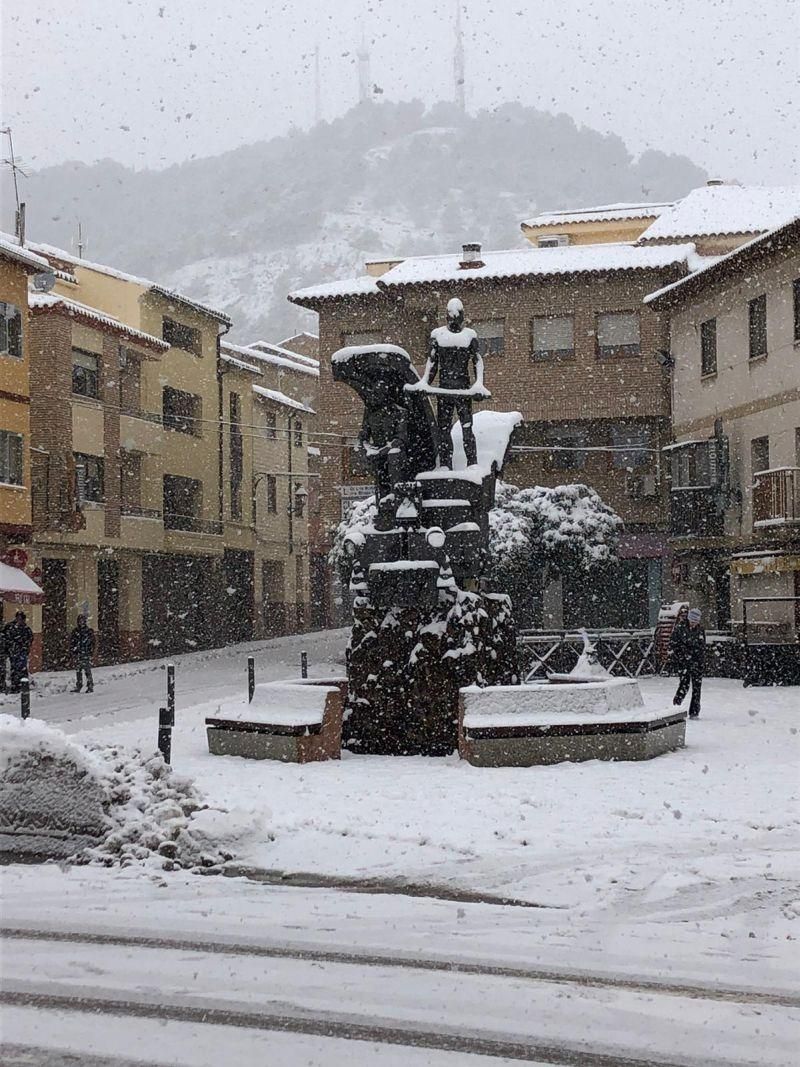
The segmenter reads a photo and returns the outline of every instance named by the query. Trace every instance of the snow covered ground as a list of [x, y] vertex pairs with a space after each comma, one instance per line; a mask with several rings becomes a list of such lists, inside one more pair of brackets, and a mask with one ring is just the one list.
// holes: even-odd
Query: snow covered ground
[[[4, 926], [42, 930], [168, 937], [390, 955], [411, 962], [420, 957], [561, 972], [559, 982], [498, 976], [448, 979], [371, 963], [369, 972], [334, 960], [275, 965], [192, 948], [189, 955], [155, 948], [10, 939], [3, 960], [4, 980], [32, 983], [42, 996], [90, 988], [109, 998], [159, 992], [170, 1001], [214, 997], [240, 1012], [241, 1063], [259, 1063], [270, 1046], [278, 1063], [433, 1063], [482, 1062], [481, 1045], [459, 1050], [438, 1037], [427, 1051], [359, 1041], [355, 1055], [334, 1026], [323, 1036], [256, 1033], [247, 1021], [254, 1000], [315, 1014], [354, 1012], [364, 1021], [497, 1033], [526, 1043], [528, 1062], [591, 1062], [532, 1055], [554, 1044], [618, 1050], [666, 1062], [791, 1064], [800, 1026], [796, 960], [800, 918], [800, 870], [797, 862], [800, 695], [797, 689], [744, 689], [736, 680], [706, 680], [702, 717], [688, 724], [686, 750], [644, 763], [592, 763], [525, 769], [478, 769], [451, 759], [344, 756], [340, 762], [299, 766], [208, 756], [202, 720], [225, 698], [245, 688], [245, 653], [255, 650], [258, 680], [297, 676], [300, 647], [308, 647], [312, 676], [343, 673], [344, 630], [177, 658], [177, 721], [173, 744], [173, 767], [193, 778], [212, 804], [260, 815], [264, 829], [242, 841], [238, 862], [263, 871], [376, 880], [383, 891], [411, 884], [414, 895], [342, 892], [171, 872], [11, 867], [3, 872]], [[153, 748], [165, 678], [157, 663], [99, 670], [93, 697], [66, 695], [67, 676], [42, 677], [31, 712], [82, 739]], [[224, 1026], [204, 1043], [204, 1026], [187, 1015], [161, 1020], [161, 1032], [175, 1033], [175, 1056], [157, 1055], [150, 1029], [121, 1014], [112, 1031], [43, 1005], [6, 1007], [5, 1041], [167, 1063], [211, 1063]], [[648, 708], [669, 708], [674, 681], [649, 678], [641, 683]], [[643, 980], [689, 986], [696, 991], [665, 996], [635, 986]], [[517, 904], [467, 903], [458, 894], [509, 898]], [[578, 973], [601, 985], [563, 984], [563, 976]], [[733, 989], [732, 1004], [701, 991]], [[504, 1061], [509, 1050], [501, 1043], [486, 1055]], [[601, 983], [609, 977], [633, 983], [622, 990]], [[781, 1004], [757, 999], [770, 991]]]

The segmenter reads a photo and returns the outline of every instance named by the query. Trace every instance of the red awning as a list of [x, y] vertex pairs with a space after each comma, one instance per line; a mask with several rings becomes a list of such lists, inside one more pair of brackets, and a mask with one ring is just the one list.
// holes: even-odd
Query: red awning
[[40, 586], [22, 570], [0, 561], [0, 599], [10, 602], [22, 604], [39, 604], [44, 602], [44, 593]]

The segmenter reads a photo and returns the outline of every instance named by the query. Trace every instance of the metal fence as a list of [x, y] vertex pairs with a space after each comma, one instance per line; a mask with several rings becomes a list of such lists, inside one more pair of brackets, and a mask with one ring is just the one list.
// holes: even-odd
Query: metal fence
[[[584, 646], [582, 634], [576, 631], [558, 630], [521, 631], [518, 638], [518, 647], [520, 670], [525, 682], [546, 678], [549, 673], [567, 673], [575, 666]], [[658, 669], [655, 656], [655, 633], [653, 629], [635, 630], [602, 630], [588, 631], [589, 638], [595, 646], [600, 663], [613, 675], [634, 678], [656, 674]]]

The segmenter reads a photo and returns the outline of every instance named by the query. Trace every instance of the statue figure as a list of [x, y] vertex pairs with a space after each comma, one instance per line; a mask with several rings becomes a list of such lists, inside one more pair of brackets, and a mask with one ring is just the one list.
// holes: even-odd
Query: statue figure
[[[462, 302], [454, 297], [447, 304], [447, 324], [431, 331], [429, 357], [424, 377], [425, 384], [432, 387], [438, 372], [440, 388], [430, 390], [436, 393], [438, 400], [439, 462], [441, 466], [452, 468], [453, 453], [451, 433], [454, 409], [461, 424], [467, 465], [477, 464], [477, 450], [473, 427], [472, 403], [474, 397], [484, 398], [487, 394], [483, 388], [483, 361], [478, 348], [477, 335], [473, 329], [464, 326], [464, 310]], [[475, 369], [475, 384], [470, 382], [470, 362]]]
[[403, 478], [407, 445], [407, 411], [396, 392], [383, 377], [375, 377], [363, 391], [364, 413], [361, 429], [358, 436], [358, 446], [363, 449], [372, 467], [375, 478], [376, 502], [380, 516], [392, 508], [394, 485]]

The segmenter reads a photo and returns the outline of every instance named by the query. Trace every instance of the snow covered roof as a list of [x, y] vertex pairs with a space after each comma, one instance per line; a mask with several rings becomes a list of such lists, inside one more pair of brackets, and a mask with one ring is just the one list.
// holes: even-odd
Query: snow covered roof
[[711, 185], [697, 188], [660, 215], [640, 237], [640, 241], [688, 239], [699, 236], [757, 233], [779, 226], [800, 213], [800, 186], [773, 187], [728, 185]]
[[290, 348], [285, 347], [283, 344], [273, 343], [260, 340], [255, 342], [251, 342], [247, 347], [263, 352], [276, 354], [286, 359], [290, 359], [297, 362], [306, 367], [319, 368], [319, 360], [314, 357], [308, 356], [297, 352]]
[[263, 376], [263, 371], [257, 367], [226, 353], [222, 353], [220, 357], [221, 361], [235, 367], [240, 370], [259, 376]]
[[309, 302], [316, 302], [322, 300], [361, 295], [374, 295], [378, 293], [377, 279], [368, 274], [353, 278], [323, 283], [291, 292], [288, 296], [289, 301], [302, 305]]
[[482, 253], [483, 267], [461, 269], [462, 253], [406, 259], [377, 280], [379, 287], [383, 289], [406, 285], [575, 274], [657, 269], [673, 266], [696, 266], [698, 261], [693, 243], [642, 247], [630, 243], [601, 243], [551, 248], [531, 248]]
[[[243, 346], [224, 341], [221, 344], [221, 350], [226, 353], [242, 359], [246, 362], [259, 362], [266, 363], [299, 373], [315, 377], [319, 376], [318, 362], [313, 367], [299, 362], [287, 351], [285, 356], [277, 353], [253, 346]], [[259, 344], [267, 345], [266, 341]], [[273, 349], [277, 346], [269, 346]]]
[[[183, 304], [201, 313], [209, 316], [227, 325], [232, 325], [232, 320], [224, 314], [187, 296], [166, 288], [153, 281], [95, 262], [78, 257], [60, 248], [44, 243], [33, 243], [29, 245], [38, 253], [46, 257], [51, 257], [59, 261], [135, 284], [175, 302]], [[51, 268], [48, 262], [47, 269]]]
[[710, 262], [675, 282], [645, 296], [644, 302], [648, 304], [663, 300], [664, 303], [676, 303], [694, 293], [699, 289], [725, 275], [731, 267], [735, 267], [757, 256], [765, 254], [788, 239], [796, 240], [800, 234], [800, 209], [796, 216], [783, 224], [777, 226], [741, 245], [727, 254], [716, 257], [709, 257]]
[[51, 267], [47, 260], [31, 251], [26, 247], [20, 246], [18, 239], [12, 235], [0, 232], [0, 256], [15, 261], [31, 272], [51, 271]]
[[306, 405], [290, 397], [282, 392], [257, 385], [252, 385], [253, 392], [259, 396], [285, 406], [313, 415], [315, 411]]
[[31, 291], [27, 294], [29, 306], [32, 310], [62, 309], [72, 317], [81, 320], [90, 326], [102, 329], [110, 329], [129, 338], [133, 341], [161, 351], [167, 351], [171, 345], [161, 339], [129, 326], [112, 316], [79, 302], [54, 293], [42, 293]]
[[638, 204], [618, 203], [591, 207], [544, 212], [522, 222], [522, 227], [538, 227], [587, 222], [599, 222], [654, 218], [658, 217], [668, 208], [674, 205], [670, 202], [665, 203], [642, 203]]

